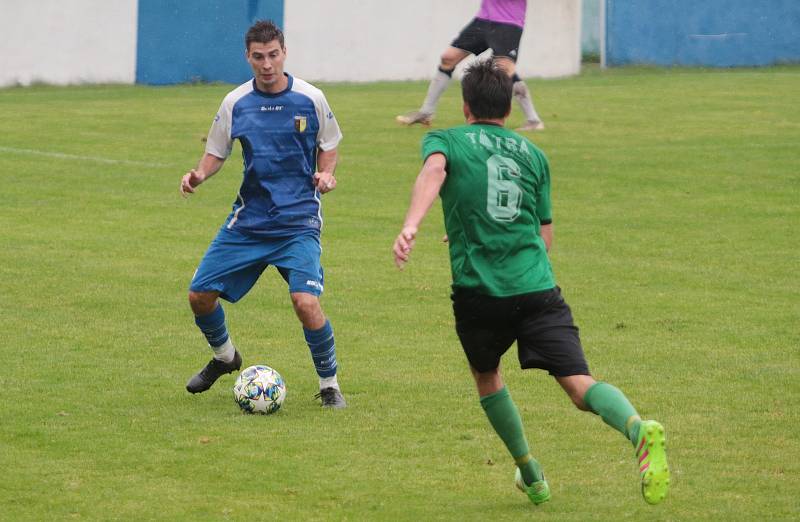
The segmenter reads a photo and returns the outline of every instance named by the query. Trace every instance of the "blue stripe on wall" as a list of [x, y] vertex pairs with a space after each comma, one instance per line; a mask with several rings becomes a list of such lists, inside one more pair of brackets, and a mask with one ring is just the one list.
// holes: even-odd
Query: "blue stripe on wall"
[[256, 19], [271, 19], [283, 28], [284, 0], [227, 0], [223, 1], [207, 0], [139, 0], [138, 11], [138, 25], [136, 82], [157, 85], [202, 81], [219, 81], [237, 84], [242, 83], [252, 76], [251, 70], [244, 57], [244, 34]]
[[800, 62], [800, 1], [795, 0], [667, 0], [606, 0], [606, 63], [610, 65], [643, 64], [705, 66], [757, 66], [785, 62]]

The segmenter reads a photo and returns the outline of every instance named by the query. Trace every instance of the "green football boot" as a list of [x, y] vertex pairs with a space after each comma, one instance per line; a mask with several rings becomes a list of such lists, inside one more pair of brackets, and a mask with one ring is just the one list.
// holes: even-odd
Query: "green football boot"
[[543, 475], [542, 480], [534, 482], [529, 486], [525, 485], [519, 468], [517, 468], [515, 474], [515, 484], [518, 489], [524, 493], [526, 493], [529, 499], [534, 505], [538, 505], [548, 501], [551, 497], [549, 486]]
[[670, 475], [666, 455], [664, 427], [654, 420], [641, 421], [639, 429], [636, 453], [641, 479], [642, 494], [646, 502], [650, 504], [657, 504], [665, 499], [670, 485]]

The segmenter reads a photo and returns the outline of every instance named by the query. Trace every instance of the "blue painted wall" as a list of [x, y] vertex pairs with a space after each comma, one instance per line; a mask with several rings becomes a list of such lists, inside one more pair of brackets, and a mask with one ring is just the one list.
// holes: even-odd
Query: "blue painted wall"
[[251, 70], [244, 57], [244, 34], [256, 19], [271, 19], [283, 28], [284, 0], [139, 0], [136, 83], [157, 84], [168, 84], [201, 81], [218, 81], [239, 84], [251, 77]]
[[800, 0], [606, 0], [606, 64], [611, 65], [642, 64], [704, 66], [758, 66], [786, 62], [800, 62]]

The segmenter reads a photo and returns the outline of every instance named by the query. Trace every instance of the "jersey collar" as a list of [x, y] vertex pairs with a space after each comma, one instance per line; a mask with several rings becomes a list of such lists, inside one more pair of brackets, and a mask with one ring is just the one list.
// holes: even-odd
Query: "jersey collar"
[[291, 90], [293, 85], [293, 78], [289, 73], [284, 73], [288, 80], [287, 87], [283, 90], [276, 93], [270, 93], [262, 91], [258, 89], [257, 84], [255, 78], [251, 79], [253, 90], [253, 92], [265, 97], [277, 97], [285, 94]]

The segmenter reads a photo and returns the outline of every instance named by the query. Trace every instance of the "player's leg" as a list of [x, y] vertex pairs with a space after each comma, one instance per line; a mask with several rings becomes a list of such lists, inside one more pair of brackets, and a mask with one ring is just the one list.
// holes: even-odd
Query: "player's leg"
[[488, 44], [492, 48], [495, 63], [507, 73], [513, 79], [513, 95], [525, 116], [526, 122], [523, 126], [517, 129], [525, 131], [534, 130], [544, 130], [544, 125], [534, 107], [530, 92], [526, 84], [516, 73], [516, 61], [518, 57], [519, 45], [522, 34], [522, 28], [510, 24], [492, 23], [493, 30], [488, 34]]
[[340, 390], [337, 377], [337, 363], [334, 333], [330, 322], [324, 315], [318, 297], [312, 294], [303, 292], [290, 292], [293, 307], [303, 326], [304, 336], [310, 352], [319, 380], [320, 391], [319, 396], [322, 406], [338, 409], [346, 407], [346, 402]]
[[496, 57], [495, 60], [499, 67], [505, 70], [513, 80], [513, 95], [525, 117], [526, 123], [517, 129], [519, 131], [535, 131], [544, 130], [544, 125], [534, 106], [530, 91], [526, 84], [516, 73], [515, 68], [515, 64], [511, 59], [504, 57]]
[[665, 498], [669, 487], [670, 477], [666, 456], [664, 430], [661, 424], [653, 420], [642, 421], [638, 413], [622, 391], [607, 382], [596, 382], [590, 377], [583, 375], [556, 377], [559, 383], [579, 409], [590, 411], [600, 416], [604, 422], [626, 436], [634, 446], [642, 483], [642, 494], [648, 503], [657, 504]]
[[442, 53], [439, 67], [429, 86], [427, 94], [422, 106], [419, 110], [410, 112], [396, 117], [396, 121], [405, 125], [420, 123], [424, 125], [429, 125], [432, 119], [441, 96], [449, 85], [455, 67], [464, 59], [471, 54], [479, 54], [488, 49], [486, 35], [488, 22], [481, 20], [473, 19], [459, 34], [452, 42], [450, 46]]
[[503, 442], [517, 465], [515, 482], [534, 504], [539, 504], [550, 499], [549, 488], [542, 473], [540, 464], [532, 457], [520, 414], [501, 378], [499, 370], [500, 358], [514, 342], [514, 336], [507, 323], [509, 300], [492, 298], [464, 291], [455, 291], [452, 297], [457, 332], [470, 367], [477, 389], [481, 406], [494, 430]]
[[550, 491], [538, 461], [531, 454], [519, 411], [501, 377], [499, 371], [499, 367], [485, 372], [480, 372], [471, 366], [471, 370], [478, 390], [481, 405], [494, 430], [503, 442], [514, 460], [517, 467], [515, 471], [515, 484], [521, 491], [525, 492], [533, 503], [538, 505], [550, 499]]
[[322, 310], [319, 297], [323, 291], [324, 277], [320, 261], [321, 249], [318, 236], [307, 235], [292, 238], [284, 243], [275, 253], [281, 257], [274, 257], [273, 261], [288, 284], [292, 305], [298, 318], [302, 324], [304, 336], [310, 352], [319, 379], [320, 397], [323, 408], [346, 408], [346, 402], [341, 392], [337, 376], [338, 365], [333, 327]]
[[219, 302], [219, 292], [199, 292], [189, 291], [189, 298], [190, 306], [195, 316], [195, 322], [205, 337], [214, 354], [214, 358], [225, 363], [230, 363], [234, 358], [235, 350], [228, 332], [223, 308]]
[[186, 385], [186, 389], [191, 393], [200, 393], [209, 389], [220, 376], [241, 369], [242, 357], [235, 348], [228, 333], [223, 309], [218, 300], [219, 292], [197, 292], [189, 291], [189, 297], [190, 305], [195, 316], [195, 323], [204, 335], [214, 355], [207, 365], [191, 378]]
[[560, 289], [556, 288], [549, 292], [530, 295], [530, 299], [519, 307], [530, 312], [530, 319], [525, 323], [520, 339], [520, 361], [523, 367], [534, 367], [545, 368], [554, 376], [578, 409], [596, 413], [608, 424], [626, 436], [634, 445], [639, 461], [643, 496], [648, 503], [658, 503], [665, 497], [669, 482], [669, 474], [664, 451], [663, 427], [654, 421], [641, 421], [637, 412], [625, 395], [617, 388], [607, 383], [597, 382], [591, 377], [570, 308], [561, 296]]
[[190, 284], [189, 301], [195, 317], [195, 322], [205, 337], [214, 354], [210, 362], [187, 382], [186, 389], [192, 393], [198, 393], [208, 390], [220, 376], [241, 369], [242, 357], [233, 345], [226, 325], [224, 309], [219, 301], [220, 295], [231, 302], [236, 302], [251, 288], [266, 265], [259, 258], [258, 243], [223, 227], [207, 250]]
[[427, 93], [423, 103], [419, 110], [410, 112], [396, 117], [396, 121], [404, 125], [411, 125], [415, 124], [430, 125], [440, 98], [447, 88], [452, 78], [453, 71], [458, 64], [471, 53], [454, 47], [448, 47], [442, 55], [440, 64], [434, 76], [429, 85]]

